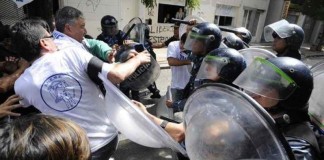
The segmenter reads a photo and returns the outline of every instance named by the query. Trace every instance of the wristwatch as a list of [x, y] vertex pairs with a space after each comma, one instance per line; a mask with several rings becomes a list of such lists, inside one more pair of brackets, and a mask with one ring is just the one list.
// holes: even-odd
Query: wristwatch
[[168, 123], [169, 122], [165, 120], [164, 119], [160, 125], [164, 130], [165, 128]]

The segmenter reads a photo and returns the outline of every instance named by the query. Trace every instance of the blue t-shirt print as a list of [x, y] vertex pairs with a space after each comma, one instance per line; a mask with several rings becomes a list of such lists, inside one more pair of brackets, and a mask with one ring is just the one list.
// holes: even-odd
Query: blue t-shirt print
[[62, 73], [60, 74], [56, 74], [49, 77], [45, 80], [41, 87], [40, 92], [42, 99], [47, 106], [52, 109], [57, 111], [62, 112], [68, 111], [74, 109], [79, 103], [81, 99], [82, 95], [82, 88], [79, 82], [73, 77], [67, 74]]

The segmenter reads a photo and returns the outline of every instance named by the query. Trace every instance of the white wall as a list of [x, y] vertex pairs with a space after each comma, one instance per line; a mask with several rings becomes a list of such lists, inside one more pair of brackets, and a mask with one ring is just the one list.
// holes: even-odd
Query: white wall
[[101, 28], [100, 23], [102, 17], [106, 15], [111, 15], [115, 17], [118, 21], [119, 23], [119, 28], [122, 29], [129, 21], [132, 17], [138, 16], [139, 0], [60, 0], [60, 7], [67, 6], [71, 6], [76, 8], [82, 11], [85, 17], [86, 21], [86, 27], [89, 35], [93, 36], [94, 37], [98, 36], [101, 32]]
[[[153, 42], [163, 42], [168, 38], [173, 35], [173, 29], [172, 24], [157, 23], [158, 11], [158, 6], [154, 7], [154, 9], [149, 13], [145, 6], [141, 4], [140, 0], [60, 0], [62, 7], [67, 5], [75, 7], [82, 11], [84, 13], [86, 20], [86, 26], [89, 34], [95, 37], [100, 34], [101, 30], [100, 23], [101, 18], [105, 15], [114, 15], [119, 22], [119, 28], [121, 29], [134, 17], [140, 17], [145, 23], [145, 19], [151, 18], [152, 20], [151, 31], [150, 35]], [[201, 4], [200, 8], [192, 11], [192, 15], [196, 15], [201, 17], [210, 22], [214, 22], [214, 17], [217, 12], [222, 12], [226, 14], [225, 11], [226, 7], [223, 11], [216, 11], [216, 4], [223, 4], [228, 5], [234, 7], [229, 7], [231, 14], [235, 15], [233, 19], [232, 26], [237, 27], [241, 26], [244, 12], [243, 7], [248, 7], [260, 9], [266, 11], [261, 15], [259, 23], [257, 27], [260, 28], [257, 33], [255, 37], [256, 41], [260, 40], [261, 35], [264, 25], [264, 19], [265, 19], [269, 3], [270, 0], [205, 0], [201, 0]], [[156, 0], [157, 3], [185, 6], [185, 0]]]

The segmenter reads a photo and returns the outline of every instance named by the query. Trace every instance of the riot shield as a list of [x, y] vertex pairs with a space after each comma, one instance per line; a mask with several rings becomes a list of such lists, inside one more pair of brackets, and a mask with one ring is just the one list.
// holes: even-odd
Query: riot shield
[[146, 64], [141, 65], [137, 68], [133, 74], [132, 74], [125, 80], [121, 83], [122, 85], [131, 89], [137, 91], [147, 88], [147, 87], [155, 82], [159, 76], [160, 72], [160, 67], [156, 60], [151, 56], [151, 62]]
[[[129, 76], [126, 80], [122, 82], [122, 85], [131, 89], [134, 90], [138, 91], [146, 88], [154, 82], [155, 82], [158, 77], [159, 77], [160, 71], [160, 67], [156, 60], [151, 56], [151, 62], [143, 65], [139, 66], [133, 74]], [[138, 52], [140, 52], [144, 50], [145, 38], [145, 30], [146, 24], [142, 23], [141, 19], [137, 17], [131, 20], [124, 28], [124, 32], [129, 32], [129, 38], [135, 42], [138, 42], [143, 45], [141, 45], [135, 44], [133, 48], [134, 49]], [[119, 52], [116, 56], [116, 60], [119, 59], [121, 60], [118, 62], [125, 62], [127, 59], [129, 53], [130, 52], [127, 51], [123, 52]], [[141, 49], [135, 46], [143, 46]], [[122, 57], [126, 57], [127, 58], [122, 58]]]
[[172, 108], [168, 108], [165, 103], [166, 103], [166, 100], [172, 100], [172, 98], [171, 89], [169, 85], [167, 89], [166, 95], [161, 98], [157, 104], [156, 113], [157, 116], [160, 117], [165, 117], [170, 119], [174, 119], [173, 109]]
[[144, 44], [144, 38], [145, 33], [144, 29], [145, 25], [139, 17], [134, 17], [136, 18], [131, 19], [127, 25], [123, 28], [123, 32], [127, 33], [128, 31], [129, 33], [129, 39], [135, 41], [133, 42], [138, 42], [142, 44]]
[[198, 88], [194, 92], [189, 98], [186, 103], [184, 111], [184, 123], [186, 130], [186, 137], [185, 142], [188, 155], [190, 159], [201, 160], [211, 160], [220, 159], [224, 160], [235, 159], [294, 159], [294, 156], [287, 142], [281, 133], [276, 128], [273, 120], [270, 116], [259, 104], [246, 94], [239, 90], [227, 85], [214, 83], [215, 84], [206, 84]]
[[[190, 15], [186, 17], [182, 20], [184, 21], [188, 21], [192, 19], [196, 19], [197, 23], [207, 22], [202, 18], [194, 15]], [[179, 29], [179, 33], [180, 37], [185, 33], [187, 32], [187, 25], [182, 23], [181, 22]]]
[[118, 88], [109, 81], [101, 74], [98, 76], [103, 80], [106, 91], [105, 102], [108, 109], [107, 115], [116, 128], [129, 139], [134, 142], [144, 146], [155, 148], [170, 148], [185, 155], [186, 155], [186, 151], [181, 147], [181, 145], [171, 138], [167, 132], [157, 125], [151, 120], [121, 92]]
[[276, 55], [269, 51], [265, 49], [257, 48], [248, 48], [244, 49], [238, 51], [243, 55], [246, 60], [246, 63], [248, 67], [253, 61], [256, 57], [259, 57], [265, 59], [271, 58], [275, 58], [276, 56]]
[[322, 97], [322, 96], [324, 93], [324, 61], [323, 61], [314, 65], [311, 69], [312, 73], [313, 73], [314, 83], [314, 88], [311, 95], [309, 102], [309, 112], [314, 123], [316, 123], [323, 131], [324, 129], [324, 100]]

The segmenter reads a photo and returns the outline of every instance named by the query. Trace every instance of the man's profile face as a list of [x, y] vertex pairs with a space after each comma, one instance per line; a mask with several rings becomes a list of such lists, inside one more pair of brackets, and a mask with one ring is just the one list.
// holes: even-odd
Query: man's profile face
[[175, 27], [174, 28], [174, 37], [179, 38], [177, 39], [181, 38], [179, 36], [179, 27], [177, 26]]
[[217, 67], [218, 66], [211, 63], [206, 63], [206, 65], [205, 69], [207, 77], [206, 78], [210, 80], [217, 81], [219, 79], [218, 72], [219, 72]]
[[65, 30], [67, 35], [71, 37], [79, 42], [82, 42], [84, 36], [87, 32], [85, 26], [85, 19], [83, 18], [79, 18], [74, 22], [76, 23], [71, 24], [67, 24], [68, 26], [67, 31]]
[[203, 55], [204, 53], [204, 48], [205, 50], [204, 46], [204, 42], [200, 40], [194, 40], [192, 44], [191, 43], [192, 47], [192, 53], [196, 55]]

